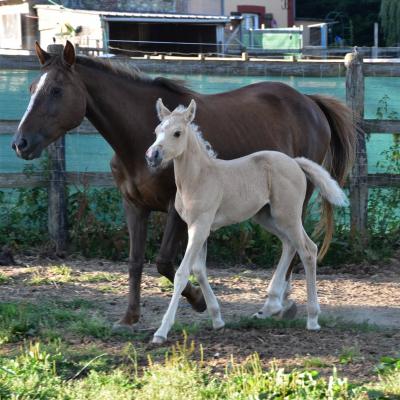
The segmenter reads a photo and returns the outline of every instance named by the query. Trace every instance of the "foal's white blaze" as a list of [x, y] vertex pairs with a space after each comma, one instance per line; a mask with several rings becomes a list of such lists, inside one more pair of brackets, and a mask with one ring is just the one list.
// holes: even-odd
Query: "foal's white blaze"
[[25, 120], [31, 111], [34, 105], [36, 99], [43, 87], [47, 76], [47, 72], [46, 72], [40, 78], [35, 91], [32, 95], [30, 99], [30, 101], [26, 110], [19, 124], [18, 129], [19, 130]]

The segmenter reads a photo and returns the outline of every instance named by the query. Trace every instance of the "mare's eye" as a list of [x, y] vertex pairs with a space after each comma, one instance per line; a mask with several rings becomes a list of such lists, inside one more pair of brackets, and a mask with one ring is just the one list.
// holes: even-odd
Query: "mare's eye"
[[174, 134], [174, 137], [178, 138], [180, 136], [181, 132], [180, 131], [176, 131]]
[[53, 87], [50, 92], [51, 96], [56, 97], [60, 97], [62, 93], [62, 89], [58, 87]]

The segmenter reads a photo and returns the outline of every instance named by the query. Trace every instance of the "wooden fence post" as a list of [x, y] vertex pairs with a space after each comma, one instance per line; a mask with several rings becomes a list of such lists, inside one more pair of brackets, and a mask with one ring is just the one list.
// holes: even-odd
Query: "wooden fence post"
[[[361, 129], [357, 129], [356, 152], [356, 157], [350, 178], [350, 200], [351, 222], [351, 231], [353, 235], [359, 235], [364, 243], [367, 238], [367, 217], [368, 195], [368, 187], [367, 183], [368, 175], [368, 170], [366, 144], [365, 134]], [[364, 84], [363, 61], [362, 56], [356, 49], [351, 53], [347, 54], [345, 58], [345, 64], [347, 68], [346, 77], [346, 102], [352, 111], [354, 124], [360, 128], [364, 117]]]
[[[48, 146], [49, 168], [48, 201], [48, 230], [50, 239], [55, 249], [56, 255], [63, 255], [66, 249], [68, 232], [67, 227], [67, 203], [66, 180], [65, 172], [66, 168], [65, 159], [65, 136], [63, 136]], [[62, 51], [63, 47], [58, 45], [48, 45], [48, 51], [54, 53], [58, 53]]]

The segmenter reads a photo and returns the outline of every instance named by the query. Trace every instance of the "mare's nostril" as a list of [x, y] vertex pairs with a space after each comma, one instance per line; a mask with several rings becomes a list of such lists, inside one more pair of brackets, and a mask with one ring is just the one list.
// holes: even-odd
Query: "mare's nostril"
[[28, 143], [27, 142], [24, 138], [22, 138], [19, 143], [18, 146], [18, 147], [20, 150], [24, 150], [27, 146]]
[[159, 152], [157, 149], [154, 153], [154, 159], [158, 159], [159, 157]]

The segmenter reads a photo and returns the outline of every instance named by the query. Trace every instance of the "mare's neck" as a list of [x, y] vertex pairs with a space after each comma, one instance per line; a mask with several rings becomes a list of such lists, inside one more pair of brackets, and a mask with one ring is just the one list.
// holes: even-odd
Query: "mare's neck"
[[87, 94], [87, 107], [86, 116], [107, 141], [121, 160], [127, 166], [131, 165], [137, 161], [144, 162], [144, 156], [135, 158], [134, 155], [144, 155], [145, 151], [150, 144], [153, 138], [151, 134], [157, 124], [156, 115], [154, 105], [160, 94], [152, 87], [150, 82], [135, 81], [119, 75], [112, 71], [98, 70], [94, 67], [77, 63], [76, 68], [86, 88]]
[[214, 161], [214, 160], [210, 158], [196, 134], [191, 128], [188, 128], [192, 131], [188, 132], [187, 146], [182, 154], [174, 159], [174, 164], [175, 180], [178, 192], [181, 192], [187, 190], [191, 190], [192, 187], [196, 187], [199, 180], [206, 170]]

